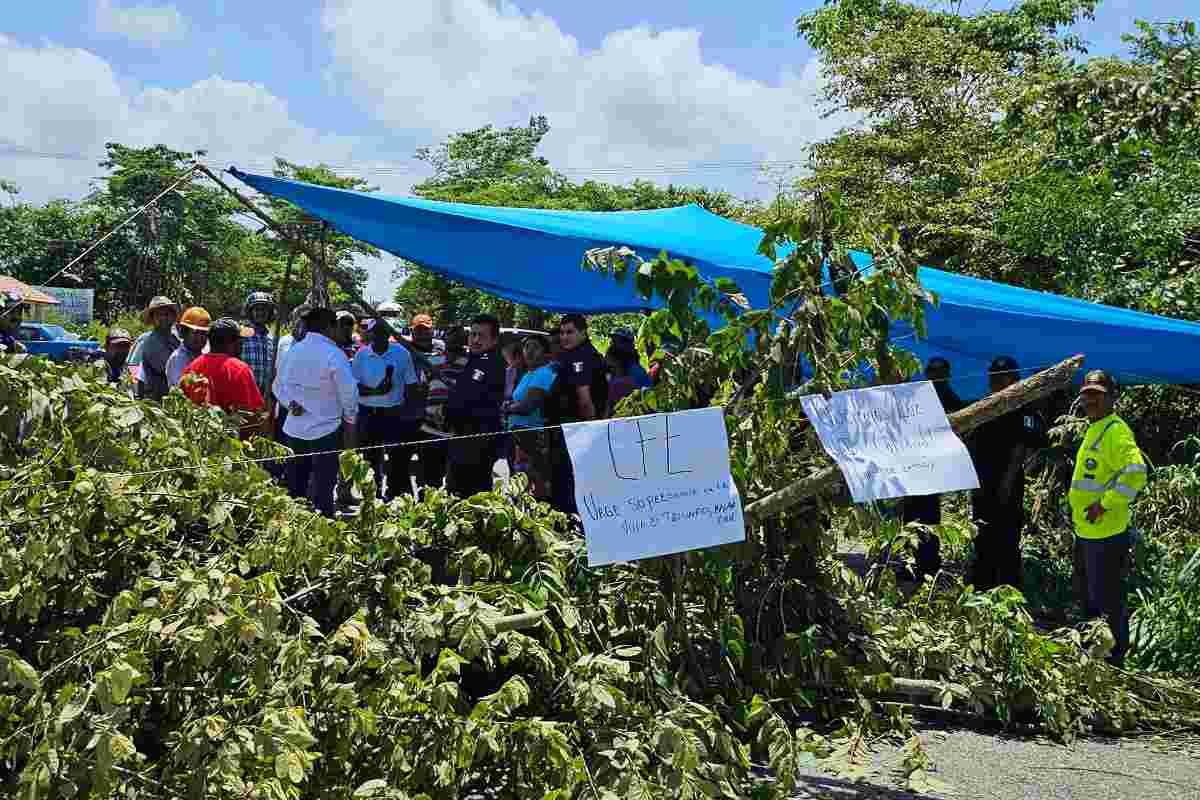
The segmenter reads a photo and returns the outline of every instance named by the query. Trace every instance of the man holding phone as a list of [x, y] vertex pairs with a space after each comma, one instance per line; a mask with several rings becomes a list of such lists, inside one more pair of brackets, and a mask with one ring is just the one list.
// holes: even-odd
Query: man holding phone
[[[377, 492], [387, 502], [398, 494], [409, 490], [411, 449], [396, 447], [378, 447], [382, 445], [397, 445], [415, 438], [416, 423], [405, 416], [406, 399], [415, 391], [418, 380], [412, 357], [404, 346], [391, 341], [393, 331], [383, 318], [367, 319], [362, 326], [370, 337], [370, 344], [357, 352], [352, 363], [352, 371], [358, 386], [360, 402], [358, 421], [361, 445], [370, 448], [363, 453], [375, 473]], [[384, 483], [386, 458], [386, 493]]]

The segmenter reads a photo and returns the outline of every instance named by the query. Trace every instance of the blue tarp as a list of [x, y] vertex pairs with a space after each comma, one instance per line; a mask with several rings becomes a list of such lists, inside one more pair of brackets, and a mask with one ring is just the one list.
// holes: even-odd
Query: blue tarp
[[[693, 265], [709, 280], [727, 276], [736, 282], [755, 308], [766, 307], [773, 263], [756, 252], [763, 234], [759, 229], [728, 220], [694, 205], [653, 211], [585, 212], [488, 207], [350, 192], [232, 170], [234, 175], [260, 192], [292, 202], [344, 233], [446, 276], [513, 301], [551, 310], [599, 313], [641, 310], [646, 304], [629, 285], [619, 285], [610, 277], [580, 269], [586, 249], [624, 245], [651, 259], [662, 250]], [[919, 280], [940, 299], [938, 307], [927, 309], [928, 338], [919, 341], [905, 323], [894, 326], [895, 340], [924, 360], [934, 355], [946, 356], [952, 364], [954, 388], [967, 400], [985, 394], [987, 365], [998, 355], [1013, 356], [1027, 375], [1079, 352], [1087, 355], [1086, 368], [1105, 368], [1124, 384], [1200, 384], [1200, 325], [1004, 285], [930, 268], [920, 268]], [[856, 252], [856, 265], [869, 270], [870, 256]]]

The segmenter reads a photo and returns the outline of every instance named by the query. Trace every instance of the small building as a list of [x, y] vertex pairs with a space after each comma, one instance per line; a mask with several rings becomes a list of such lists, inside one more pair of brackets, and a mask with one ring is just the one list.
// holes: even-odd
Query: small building
[[6, 292], [15, 291], [23, 297], [27, 308], [23, 313], [23, 319], [38, 321], [46, 321], [50, 311], [60, 304], [58, 300], [45, 293], [10, 276], [0, 276], [0, 292]]

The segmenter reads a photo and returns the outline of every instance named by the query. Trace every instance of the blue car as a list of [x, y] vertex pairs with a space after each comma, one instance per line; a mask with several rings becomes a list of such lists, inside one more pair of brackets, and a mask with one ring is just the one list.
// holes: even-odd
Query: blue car
[[53, 324], [27, 321], [21, 323], [15, 333], [15, 337], [22, 343], [28, 353], [36, 355], [43, 355], [55, 361], [85, 361], [95, 357], [103, 351], [100, 344], [94, 341], [84, 341], [61, 326]]

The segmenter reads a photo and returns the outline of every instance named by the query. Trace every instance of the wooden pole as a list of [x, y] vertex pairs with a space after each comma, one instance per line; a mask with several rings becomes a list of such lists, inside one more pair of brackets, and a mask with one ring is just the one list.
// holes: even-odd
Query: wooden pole
[[[326, 278], [333, 280], [352, 300], [365, 309], [373, 318], [380, 318], [376, 308], [362, 297], [352, 279], [338, 267], [329, 268], [323, 254], [318, 254], [300, 238], [290, 235], [285, 228], [241, 193], [229, 185], [204, 165], [197, 163], [195, 168], [205, 175], [233, 197], [252, 214], [283, 239], [289, 242], [309, 259], [314, 266], [325, 264]], [[393, 330], [399, 343], [406, 347], [423, 364], [428, 366], [428, 360], [426, 356], [413, 348], [409, 342], [398, 336], [399, 332]]]
[[[300, 238], [290, 235], [282, 225], [257, 206], [245, 196], [230, 186], [203, 164], [197, 164], [196, 169], [205, 175], [242, 204], [247, 210], [283, 239], [291, 243], [315, 265], [323, 263], [325, 259]], [[363, 306], [374, 316], [378, 316], [376, 309], [362, 298], [353, 281], [338, 268], [328, 268], [327, 275], [357, 303]]]
[[268, 392], [270, 392], [274, 382], [276, 365], [278, 361], [278, 349], [281, 336], [281, 329], [285, 316], [290, 317], [290, 309], [287, 309], [288, 313], [284, 315], [286, 297], [290, 284], [293, 266], [297, 253], [296, 249], [293, 245], [290, 251], [278, 299], [276, 305], [276, 321], [273, 341], [272, 356], [269, 373], [270, 379], [268, 386]]
[[[1069, 385], [1076, 371], [1083, 365], [1084, 355], [1076, 355], [948, 416], [953, 431], [961, 436], [1000, 416], [1051, 394]], [[744, 514], [748, 521], [760, 521], [813, 497], [848, 490], [841, 472], [836, 465], [823, 468], [793, 484], [764, 497], [745, 507]]]

